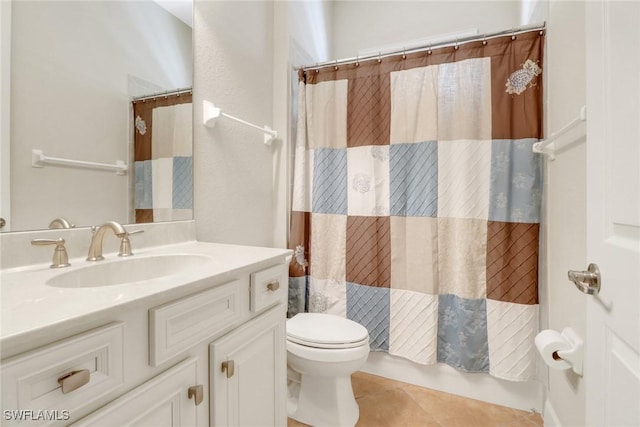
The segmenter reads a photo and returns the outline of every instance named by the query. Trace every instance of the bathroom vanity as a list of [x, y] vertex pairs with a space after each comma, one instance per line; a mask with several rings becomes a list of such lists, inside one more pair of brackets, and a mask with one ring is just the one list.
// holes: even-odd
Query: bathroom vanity
[[122, 259], [110, 253], [103, 262], [88, 263], [83, 258], [71, 260], [71, 267], [50, 270], [49, 263], [3, 270], [1, 278], [1, 339], [2, 425], [68, 425], [87, 426], [162, 425], [181, 426], [286, 425], [286, 369], [285, 322], [288, 281], [287, 250], [206, 243], [192, 241], [137, 251], [135, 256]]

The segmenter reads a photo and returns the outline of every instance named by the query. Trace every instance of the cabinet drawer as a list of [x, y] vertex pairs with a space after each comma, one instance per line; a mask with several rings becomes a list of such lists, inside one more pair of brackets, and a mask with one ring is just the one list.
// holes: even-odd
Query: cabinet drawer
[[153, 308], [149, 310], [149, 339], [150, 343], [149, 362], [151, 366], [157, 366], [201, 342], [221, 333], [241, 320], [244, 306], [242, 295], [246, 298], [246, 291], [242, 294], [243, 284], [245, 290], [247, 279], [232, 281], [203, 292]]
[[[47, 415], [54, 419], [48, 420], [39, 420], [38, 425], [51, 424], [57, 421], [67, 421], [77, 410], [93, 402], [122, 385], [124, 381], [123, 356], [124, 323], [117, 322], [15, 357], [3, 362], [0, 368], [0, 374], [2, 378], [2, 401], [3, 411], [19, 410], [32, 410], [34, 418], [39, 411], [48, 411]], [[58, 380], [71, 372], [84, 371], [74, 377], [88, 376], [88, 382], [74, 390], [64, 392]], [[6, 425], [13, 425], [13, 420], [7, 420], [4, 411]], [[23, 418], [31, 413], [23, 413]]]
[[280, 264], [251, 274], [251, 311], [256, 313], [281, 301], [285, 301], [288, 293], [288, 273], [286, 264]]

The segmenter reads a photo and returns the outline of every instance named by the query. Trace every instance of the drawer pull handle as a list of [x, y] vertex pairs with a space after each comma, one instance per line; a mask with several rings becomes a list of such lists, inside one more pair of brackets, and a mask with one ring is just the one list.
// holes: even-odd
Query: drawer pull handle
[[90, 373], [88, 369], [82, 369], [84, 370], [73, 371], [65, 375], [58, 378], [58, 382], [62, 388], [62, 393], [65, 394], [69, 393], [81, 387], [86, 384], [90, 382]]
[[202, 384], [198, 385], [192, 386], [188, 388], [188, 397], [189, 399], [194, 398], [195, 400], [195, 405], [197, 406], [202, 403], [203, 399], [203, 385]]
[[222, 372], [226, 372], [226, 376], [227, 378], [231, 378], [234, 374], [235, 370], [234, 362], [235, 361], [232, 360], [228, 361], [222, 362], [221, 368]]
[[268, 283], [267, 285], [267, 289], [274, 292], [278, 290], [280, 286], [279, 281], [276, 280], [276, 281]]

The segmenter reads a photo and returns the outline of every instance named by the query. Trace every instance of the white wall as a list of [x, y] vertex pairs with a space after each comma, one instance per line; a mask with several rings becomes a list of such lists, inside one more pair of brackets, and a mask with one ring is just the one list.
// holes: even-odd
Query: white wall
[[[584, 270], [588, 263], [586, 259], [586, 162], [585, 129], [582, 125], [558, 142], [565, 147], [556, 156], [556, 161], [547, 161], [544, 185], [545, 209], [543, 223], [544, 247], [546, 253], [541, 261], [541, 279], [544, 285], [548, 316], [548, 328], [559, 330], [571, 325], [584, 339], [586, 335], [586, 295], [579, 292], [567, 278], [567, 270]], [[585, 2], [549, 1], [549, 14], [547, 23], [546, 72], [547, 120], [546, 135], [559, 129], [579, 115], [580, 107], [586, 104]], [[548, 392], [545, 424], [550, 425], [555, 421], [564, 426], [585, 426], [585, 388], [584, 379], [569, 371], [548, 370]]]
[[434, 36], [459, 32], [471, 29], [478, 29], [479, 34], [513, 28], [520, 25], [520, 2], [516, 0], [500, 1], [359, 1], [337, 0], [334, 5], [333, 26], [334, 30], [333, 51], [336, 59], [354, 57], [362, 50], [373, 49]]
[[[290, 151], [289, 126], [290, 83], [293, 45], [303, 45], [309, 57], [324, 60], [327, 54], [331, 1], [279, 2], [256, 1], [252, 2], [220, 1], [212, 2], [195, 0], [195, 14], [194, 147], [195, 214], [198, 240], [255, 245], [285, 247], [287, 243], [290, 175], [289, 164]], [[268, 125], [279, 131], [279, 140], [270, 147], [263, 145], [261, 133], [233, 122], [219, 121], [214, 130], [200, 126], [203, 99], [210, 100], [228, 113], [260, 125]]]
[[[308, 55], [310, 60], [320, 62], [333, 59], [332, 50], [334, 5], [337, 2], [329, 0], [308, 0], [306, 1], [296, 1], [288, 2], [288, 10], [289, 18], [287, 22], [290, 39], [292, 40], [305, 50]], [[308, 65], [294, 62], [294, 66]]]
[[259, 125], [273, 123], [273, 10], [274, 2], [195, 1], [194, 34], [195, 65], [194, 70], [194, 208], [198, 240], [266, 246], [272, 245], [275, 207], [276, 202], [272, 180], [274, 165], [271, 148], [263, 144], [263, 136], [260, 132], [228, 120], [219, 120], [214, 129], [201, 127], [202, 100], [206, 99], [214, 103], [227, 113]]
[[39, 2], [21, 0], [12, 2], [11, 113], [11, 186], [13, 230], [46, 228], [51, 219], [61, 215], [81, 226], [108, 220], [128, 221], [128, 177], [102, 171], [55, 167], [31, 168], [31, 148], [42, 149], [46, 155], [106, 163], [128, 159], [130, 135], [130, 106], [128, 88], [128, 75], [136, 76], [167, 89], [191, 86], [191, 29], [152, 2]]

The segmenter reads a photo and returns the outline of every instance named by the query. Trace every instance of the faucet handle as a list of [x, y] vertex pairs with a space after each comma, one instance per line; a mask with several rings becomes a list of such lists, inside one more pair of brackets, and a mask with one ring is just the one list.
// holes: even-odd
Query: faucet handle
[[134, 231], [125, 233], [122, 237], [119, 251], [118, 256], [123, 257], [125, 257], [133, 255], [129, 238], [129, 235], [137, 234], [142, 233], [145, 231], [143, 230], [136, 230]]
[[70, 266], [70, 263], [68, 261], [68, 255], [65, 246], [65, 241], [62, 237], [54, 240], [52, 239], [33, 239], [31, 242], [32, 245], [40, 246], [51, 245], [56, 245], [53, 256], [52, 263], [50, 268], [61, 268]]

